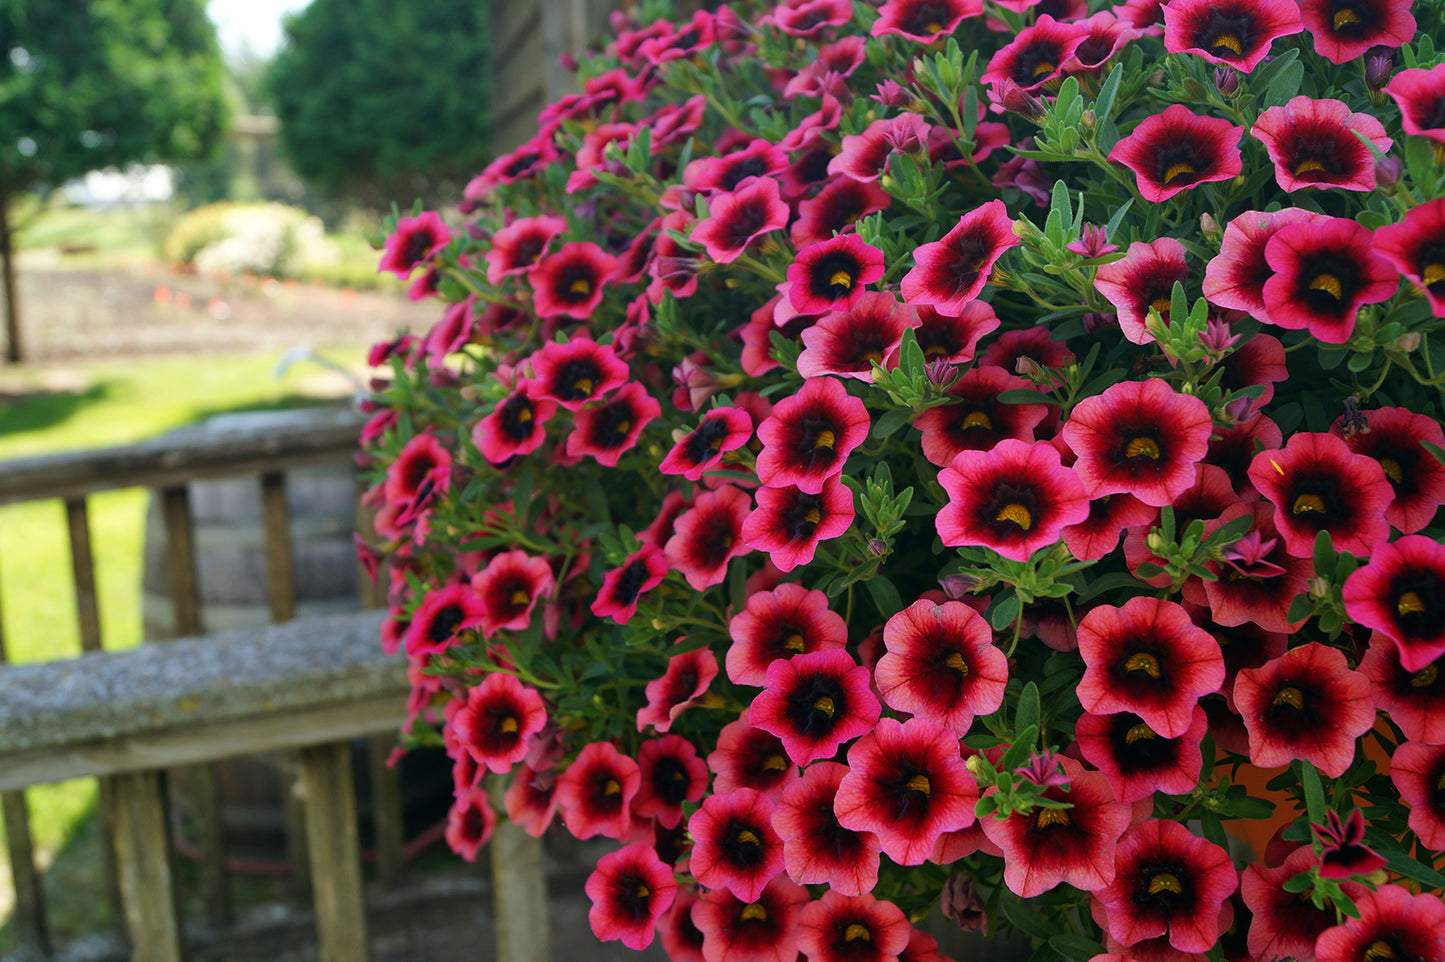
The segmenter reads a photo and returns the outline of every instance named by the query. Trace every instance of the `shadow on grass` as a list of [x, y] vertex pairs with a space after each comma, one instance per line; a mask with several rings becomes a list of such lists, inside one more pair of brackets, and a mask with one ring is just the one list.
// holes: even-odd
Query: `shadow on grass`
[[44, 430], [61, 424], [68, 420], [85, 406], [103, 401], [112, 393], [112, 384], [101, 380], [80, 391], [59, 391], [40, 389], [15, 394], [0, 391], [0, 436]]
[[250, 404], [195, 409], [195, 420], [200, 421], [216, 416], [245, 413], [284, 411], [322, 407], [340, 407], [348, 404], [348, 399], [293, 393], [277, 398]]

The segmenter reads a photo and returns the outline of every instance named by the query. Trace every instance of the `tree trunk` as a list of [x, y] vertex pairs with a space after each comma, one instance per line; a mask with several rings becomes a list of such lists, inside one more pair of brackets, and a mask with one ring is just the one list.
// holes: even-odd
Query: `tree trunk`
[[5, 360], [12, 364], [19, 364], [22, 360], [18, 305], [18, 291], [13, 259], [14, 255], [12, 234], [8, 207], [10, 198], [0, 189], [0, 270], [3, 274], [3, 289], [5, 304]]

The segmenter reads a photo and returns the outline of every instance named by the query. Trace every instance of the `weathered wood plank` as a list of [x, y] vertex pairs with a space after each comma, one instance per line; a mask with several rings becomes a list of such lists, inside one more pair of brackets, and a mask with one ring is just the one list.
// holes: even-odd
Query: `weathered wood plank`
[[287, 502], [285, 474], [274, 470], [260, 476], [265, 565], [265, 583], [271, 622], [278, 623], [289, 621], [296, 616], [296, 597], [293, 554], [291, 542], [290, 517]]
[[115, 781], [117, 856], [126, 923], [136, 962], [184, 962], [181, 940], [161, 773], [155, 770], [122, 774]]
[[28, 822], [28, 809], [24, 792], [18, 791], [0, 793], [15, 902], [13, 922], [18, 943], [21, 948], [48, 958], [50, 954], [50, 945], [43, 888], [34, 860], [34, 850]]
[[494, 20], [492, 26], [493, 49], [497, 64], [504, 59], [519, 45], [519, 41], [530, 34], [541, 14], [540, 3], [507, 3], [493, 7]]
[[312, 868], [313, 894], [317, 922], [320, 962], [365, 962], [369, 957], [350, 746], [346, 742], [305, 748], [299, 753], [307, 817], [307, 835]]
[[86, 499], [82, 496], [64, 499], [71, 552], [72, 575], [75, 587], [78, 625], [82, 651], [100, 651], [102, 643], [97, 594]]
[[[509, 820], [500, 820], [489, 842], [493, 884], [496, 950], [497, 962], [548, 962], [550, 955], [550, 933], [547, 909], [547, 888], [542, 840], [532, 837]], [[502, 807], [504, 785], [500, 778], [487, 775], [488, 790], [493, 806]]]
[[193, 521], [187, 485], [182, 484], [163, 488], [160, 493], [166, 541], [167, 572], [171, 599], [175, 614], [175, 631], [178, 636], [193, 636], [203, 633], [195, 553]]
[[185, 438], [163, 437], [119, 447], [9, 460], [0, 465], [0, 504], [54, 497], [71, 498], [106, 490], [130, 487], [169, 487], [200, 478], [259, 473], [288, 467], [322, 464], [348, 457], [355, 449], [363, 417], [348, 408], [310, 412], [291, 423], [274, 424], [261, 428], [214, 428]]
[[405, 831], [400, 783], [397, 771], [386, 764], [395, 743], [395, 737], [390, 734], [369, 738], [368, 747], [369, 779], [374, 835], [375, 867], [378, 881], [385, 887], [392, 887], [399, 881], [403, 865], [402, 855], [405, 842]]

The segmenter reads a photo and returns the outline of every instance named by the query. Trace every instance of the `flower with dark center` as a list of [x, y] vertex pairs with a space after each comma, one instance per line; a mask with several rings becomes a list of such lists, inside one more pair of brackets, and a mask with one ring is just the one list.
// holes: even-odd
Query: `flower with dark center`
[[626, 383], [629, 373], [628, 365], [618, 358], [610, 346], [600, 345], [587, 336], [578, 336], [563, 344], [550, 342], [529, 358], [535, 373], [535, 397], [554, 400], [567, 410], [578, 411], [588, 402], [594, 400]]
[[1077, 23], [1061, 23], [1048, 14], [1041, 14], [1033, 25], [1026, 27], [993, 55], [980, 79], [985, 85], [992, 85], [1011, 80], [1024, 93], [1035, 94], [1047, 89], [1054, 89], [1062, 75], [1062, 66], [1072, 58], [1088, 36], [1087, 28]]
[[784, 487], [761, 487], [756, 491], [757, 506], [744, 521], [741, 534], [748, 547], [768, 553], [771, 562], [783, 572], [811, 561], [820, 541], [839, 537], [850, 528], [855, 516], [852, 493], [836, 475], [825, 480], [818, 495], [803, 492], [795, 484]]
[[1393, 143], [1380, 122], [1369, 114], [1352, 112], [1341, 100], [1318, 100], [1298, 95], [1283, 106], [1272, 107], [1261, 113], [1249, 133], [1265, 144], [1274, 167], [1276, 183], [1285, 191], [1331, 187], [1364, 192], [1376, 189], [1373, 155], [1366, 144], [1371, 144], [1383, 153], [1388, 152]]
[[867, 436], [870, 421], [863, 401], [848, 394], [841, 381], [830, 377], [808, 378], [797, 393], [776, 403], [770, 416], [758, 426], [757, 434], [764, 447], [755, 460], [758, 480], [767, 487], [779, 488], [794, 485], [807, 494], [819, 494], [825, 482], [840, 475], [849, 455]]
[[1151, 308], [1159, 313], [1164, 322], [1168, 324], [1173, 284], [1189, 279], [1184, 247], [1177, 239], [1162, 237], [1150, 243], [1133, 242], [1124, 257], [1099, 267], [1096, 272], [1095, 287], [1118, 311], [1118, 322], [1126, 339], [1135, 344], [1151, 344], [1154, 340], [1145, 323]]
[[566, 221], [557, 217], [540, 216], [518, 219], [495, 233], [486, 255], [488, 284], [500, 285], [506, 277], [527, 272], [545, 254], [551, 242], [567, 229]]
[[742, 902], [756, 902], [769, 881], [783, 869], [783, 844], [770, 821], [776, 804], [770, 797], [750, 788], [737, 788], [725, 794], [713, 793], [689, 819], [688, 830], [694, 841], [690, 859], [691, 872], [698, 882], [710, 888], [726, 888]]
[[949, 504], [939, 511], [934, 523], [945, 546], [975, 545], [989, 547], [1011, 560], [1025, 561], [1036, 550], [1054, 543], [1065, 526], [1083, 521], [1089, 514], [1087, 495], [1076, 473], [1062, 465], [1058, 450], [1048, 443], [1031, 444], [1006, 438], [989, 451], [962, 451], [939, 474], [939, 481], [949, 496]]
[[837, 311], [826, 314], [815, 324], [802, 332], [801, 338], [805, 348], [797, 362], [798, 373], [807, 378], [830, 374], [872, 382], [874, 364], [896, 369], [898, 348], [904, 331], [920, 324], [915, 308], [899, 304], [892, 292], [868, 292], [849, 311]]
[[633, 812], [639, 818], [656, 820], [662, 827], [673, 828], [679, 825], [684, 814], [683, 803], [700, 801], [706, 789], [709, 775], [706, 764], [690, 741], [677, 734], [666, 734], [660, 738], [650, 739], [640, 745], [637, 756], [640, 778], [639, 790], [633, 801]]
[[634, 843], [599, 859], [596, 869], [589, 877], [584, 888], [592, 903], [588, 916], [594, 934], [601, 940], [619, 940], [629, 948], [640, 951], [652, 943], [658, 920], [671, 905], [676, 895], [677, 887], [671, 868], [662, 861], [652, 847], [644, 843]]
[[1344, 441], [1334, 435], [1299, 432], [1291, 436], [1285, 448], [1258, 452], [1251, 461], [1247, 474], [1257, 490], [1275, 506], [1275, 526], [1285, 540], [1287, 553], [1299, 558], [1311, 558], [1318, 531], [1329, 531], [1335, 549], [1366, 557], [1388, 538], [1389, 526], [1384, 514], [1395, 494], [1380, 463], [1369, 457], [1352, 453]]
[[741, 718], [725, 726], [718, 737], [717, 748], [707, 756], [707, 766], [714, 776], [712, 792], [725, 795], [743, 787], [755, 789], [777, 800], [786, 788], [800, 779], [799, 769], [789, 761], [781, 741], [777, 736], [749, 725], [749, 712], [745, 710]]
[[[1240, 875], [1240, 892], [1252, 915], [1248, 932], [1247, 947], [1251, 957], [1257, 959], [1314, 958], [1317, 939], [1325, 931], [1336, 925], [1337, 914], [1328, 902], [1322, 907], [1317, 907], [1308, 892], [1287, 892], [1284, 886], [1289, 879], [1309, 870], [1316, 861], [1311, 846], [1305, 845], [1291, 853], [1280, 866], [1270, 868], [1262, 861], [1249, 864]], [[1369, 891], [1365, 886], [1343, 879], [1340, 883], [1346, 896], [1355, 901]], [[1381, 958], [1370, 962], [1385, 962]]]
[[659, 402], [650, 396], [640, 383], [628, 382], [604, 404], [585, 407], [574, 415], [574, 428], [567, 441], [566, 450], [569, 457], [592, 455], [602, 465], [615, 466], [623, 453], [634, 447], [643, 428], [662, 413]]
[[930, 408], [915, 420], [914, 427], [922, 432], [921, 445], [925, 458], [934, 465], [945, 469], [961, 451], [988, 451], [1007, 437], [1032, 444], [1038, 427], [1051, 414], [1044, 395], [1040, 392], [1039, 403], [1001, 403], [996, 399], [1003, 391], [1030, 389], [1030, 383], [995, 366], [974, 365], [949, 387], [947, 394], [952, 403]]
[[748, 177], [733, 192], [716, 194], [709, 200], [709, 216], [693, 229], [691, 240], [704, 246], [707, 256], [717, 263], [730, 263], [738, 258], [755, 239], [787, 225], [790, 214], [789, 206], [781, 199], [778, 182], [771, 177]]
[[1263, 286], [1275, 273], [1265, 259], [1265, 248], [1270, 238], [1283, 227], [1297, 223], [1318, 223], [1327, 219], [1324, 215], [1297, 208], [1286, 208], [1278, 212], [1246, 211], [1233, 218], [1225, 227], [1220, 253], [1208, 262], [1202, 287], [1205, 297], [1215, 306], [1258, 316], [1264, 312]]
[[804, 907], [800, 920], [796, 948], [811, 962], [886, 962], [900, 958], [909, 944], [912, 928], [901, 909], [889, 902], [879, 900], [870, 894], [847, 896], [832, 890]]
[[1227, 65], [1245, 73], [1251, 72], [1269, 53], [1273, 41], [1280, 37], [1298, 33], [1303, 29], [1298, 8], [1295, 3], [1284, 0], [1173, 0], [1163, 6], [1165, 47], [1171, 53], [1188, 52], [1214, 63]]
[[799, 313], [823, 313], [828, 311], [850, 309], [866, 292], [867, 286], [881, 279], [885, 270], [882, 252], [868, 245], [855, 234], [847, 234], [807, 246], [799, 251], [788, 269], [785, 294], [794, 310]]
[[869, 686], [870, 672], [839, 647], [774, 661], [767, 671], [764, 689], [754, 698], [749, 713], [751, 725], [778, 736], [793, 763], [799, 765], [833, 757], [841, 745], [873, 729], [881, 709]]
[[1300, 758], [1311, 762], [1325, 774], [1337, 779], [1348, 769], [1354, 757], [1356, 739], [1374, 725], [1376, 716], [1368, 677], [1349, 668], [1342, 652], [1313, 641], [1294, 649], [1256, 669], [1241, 669], [1235, 683], [1234, 700], [1248, 732], [1250, 760], [1260, 768], [1273, 768]]
[[1445, 945], [1445, 906], [1438, 894], [1431, 892], [1413, 893], [1402, 885], [1390, 884], [1354, 897], [1358, 917], [1342, 919], [1342, 924], [1322, 932], [1316, 943], [1317, 962], [1352, 962], [1356, 960], [1422, 960], [1442, 957], [1441, 945]]
[[1410, 0], [1300, 0], [1299, 11], [1305, 29], [1313, 36], [1316, 53], [1333, 63], [1343, 64], [1358, 58], [1374, 47], [1397, 48], [1411, 42], [1417, 32], [1417, 22], [1409, 12]]
[[1230, 124], [1227, 120], [1196, 115], [1181, 104], [1172, 104], [1161, 113], [1148, 117], [1111, 149], [1108, 159], [1123, 164], [1136, 174], [1139, 192], [1148, 201], [1160, 203], [1181, 192], [1203, 183], [1231, 180], [1243, 170], [1239, 146], [1244, 127]]
[[742, 525], [751, 508], [751, 500], [747, 493], [732, 485], [724, 485], [716, 490], [700, 494], [690, 508], [676, 519], [673, 536], [664, 544], [664, 552], [671, 566], [681, 572], [695, 590], [702, 591], [725, 580], [729, 561], [750, 551], [742, 536]]
[[539, 318], [562, 314], [578, 320], [586, 320], [601, 301], [605, 286], [611, 282], [620, 265], [619, 260], [592, 242], [573, 241], [541, 260], [526, 274], [533, 291], [535, 310]]
[[428, 591], [413, 614], [405, 636], [405, 645], [408, 654], [414, 657], [441, 652], [459, 641], [460, 632], [480, 626], [485, 614], [485, 604], [468, 585], [452, 584]]
[[1331, 808], [1326, 811], [1326, 825], [1311, 823], [1311, 828], [1321, 843], [1321, 877], [1337, 879], [1369, 875], [1386, 867], [1387, 860], [1364, 844], [1365, 828], [1363, 813], [1358, 809], [1353, 809], [1347, 818], [1342, 819], [1336, 810]]
[[639, 597], [659, 585], [670, 568], [661, 548], [647, 543], [638, 551], [628, 557], [621, 567], [608, 571], [604, 576], [603, 583], [589, 610], [598, 617], [612, 617], [618, 624], [626, 624], [635, 613]]
[[1076, 738], [1082, 758], [1096, 766], [1107, 778], [1119, 802], [1132, 803], [1150, 797], [1157, 791], [1172, 795], [1188, 794], [1198, 784], [1202, 765], [1201, 742], [1209, 725], [1204, 709], [1196, 705], [1192, 713], [1191, 724], [1184, 734], [1176, 738], [1166, 738], [1155, 731], [1137, 715], [1127, 712], [1110, 715], [1084, 714], [1076, 724]]
[[768, 178], [781, 172], [788, 164], [787, 154], [781, 147], [760, 138], [755, 138], [744, 147], [720, 157], [703, 157], [691, 161], [683, 172], [682, 181], [684, 186], [699, 193], [735, 191], [748, 178]]
[[938, 37], [953, 34], [963, 19], [983, 15], [983, 0], [889, 0], [880, 7], [878, 19], [873, 24], [871, 35], [875, 37], [894, 34], [923, 43], [931, 43]]
[[1436, 317], [1445, 317], [1445, 198], [1438, 198], [1409, 209], [1401, 223], [1379, 227], [1374, 234], [1375, 250], [1389, 260], [1401, 274], [1423, 293]]
[[719, 672], [716, 656], [706, 647], [670, 657], [667, 668], [662, 676], [647, 683], [644, 693], [648, 703], [637, 712], [637, 729], [640, 733], [650, 724], [659, 733], [667, 733], [671, 724], [683, 711], [702, 700], [710, 684]]
[[610, 838], [621, 839], [631, 826], [631, 804], [640, 787], [640, 773], [637, 763], [607, 742], [594, 742], [585, 746], [558, 780], [556, 791], [559, 808], [569, 832], [579, 839], [586, 839], [600, 834]]
[[1400, 663], [1399, 650], [1388, 637], [1379, 632], [1374, 632], [1358, 669], [1370, 678], [1376, 707], [1388, 715], [1408, 740], [1434, 744], [1445, 744], [1445, 670], [1445, 661], [1438, 659], [1415, 671], [1406, 670]]
[[915, 265], [902, 279], [901, 289], [905, 304], [931, 306], [940, 313], [955, 316], [962, 314], [965, 306], [980, 295], [996, 261], [1010, 248], [1022, 244], [1022, 239], [1013, 234], [1012, 223], [1001, 200], [993, 200], [962, 216], [957, 224], [938, 241], [921, 245], [914, 253]]
[[378, 272], [389, 271], [403, 279], [408, 278], [415, 268], [433, 255], [447, 246], [451, 239], [451, 233], [435, 211], [425, 211], [414, 217], [404, 217], [399, 220], [393, 233], [387, 237], [378, 267]]
[[1111, 937], [1128, 946], [1144, 939], [1167, 935], [1170, 946], [1181, 952], [1206, 952], [1218, 940], [1220, 908], [1235, 889], [1239, 881], [1227, 850], [1193, 834], [1179, 822], [1153, 819], [1133, 827], [1120, 841], [1115, 855], [1116, 873], [1113, 881], [1096, 895], [1107, 911], [1107, 926]]
[[556, 586], [550, 565], [545, 558], [528, 556], [524, 551], [514, 550], [497, 554], [472, 579], [472, 588], [483, 601], [485, 612], [481, 626], [484, 637], [490, 638], [499, 630], [522, 631], [530, 624], [532, 613], [539, 600], [555, 595]]
[[502, 672], [492, 672], [478, 685], [468, 690], [466, 699], [454, 701], [448, 706], [447, 724], [454, 731], [459, 745], [478, 764], [498, 774], [505, 774], [527, 755], [528, 740], [546, 726], [547, 713], [539, 692], [524, 686], [515, 676]]
[[1357, 623], [1381, 632], [1396, 646], [1401, 666], [1409, 672], [1420, 671], [1445, 654], [1445, 547], [1432, 537], [1412, 533], [1393, 542], [1377, 545], [1366, 565], [1353, 572], [1346, 581], [1342, 592], [1346, 613]]
[[744, 446], [752, 438], [753, 422], [747, 411], [737, 407], [718, 407], [708, 411], [696, 429], [681, 438], [659, 464], [659, 471], [664, 474], [679, 474], [691, 481], [698, 481], [705, 471], [718, 467], [726, 453]]
[[1439, 850], [1445, 846], [1445, 745], [1434, 745], [1411, 741], [1396, 747], [1390, 761], [1390, 777], [1402, 800], [1409, 806], [1408, 827], [1420, 840], [1421, 844], [1432, 850]]
[[1260, 319], [1287, 329], [1304, 329], [1328, 344], [1342, 344], [1350, 340], [1360, 306], [1388, 301], [1399, 285], [1394, 264], [1375, 250], [1372, 232], [1347, 218], [1331, 218], [1323, 222], [1290, 225], [1276, 232], [1265, 246], [1265, 260], [1275, 273], [1263, 286], [1264, 315]]
[[993, 631], [979, 612], [958, 601], [941, 604], [921, 599], [891, 617], [883, 629], [886, 652], [879, 660], [874, 674], [883, 701], [895, 711], [929, 719], [962, 737], [969, 730], [976, 716], [992, 714], [1002, 702], [1008, 678], [1007, 658], [993, 642]]
[[775, 660], [823, 650], [843, 648], [847, 640], [847, 629], [842, 616], [830, 610], [826, 594], [819, 590], [808, 590], [797, 584], [784, 583], [769, 591], [758, 591], [748, 597], [745, 608], [731, 619], [728, 630], [733, 643], [727, 653], [725, 663], [729, 679], [735, 684], [761, 687], [765, 683], [767, 670]]
[[554, 400], [535, 397], [530, 393], [535, 390], [531, 382], [524, 382], [496, 406], [491, 413], [478, 422], [471, 432], [471, 440], [485, 458], [493, 464], [501, 464], [514, 457], [527, 454], [537, 449], [546, 440], [545, 423], [556, 413], [558, 406]]
[[1445, 143], [1445, 62], [1428, 69], [1414, 68], [1400, 71], [1384, 89], [1400, 108], [1402, 129], [1407, 133], [1426, 137], [1440, 143]]
[[450, 848], [468, 862], [473, 862], [479, 850], [489, 839], [495, 827], [496, 815], [489, 802], [485, 788], [474, 787], [458, 796], [448, 812], [445, 837]]
[[891, 205], [892, 196], [871, 181], [867, 182], [848, 177], [831, 180], [816, 196], [801, 201], [798, 206], [798, 217], [790, 229], [790, 238], [795, 247], [801, 248], [830, 239], [833, 235], [850, 232], [857, 221], [868, 214], [887, 209]]
[[873, 890], [877, 882], [881, 848], [877, 836], [869, 831], [854, 832], [839, 825], [834, 809], [839, 787], [848, 770], [845, 765], [831, 761], [816, 761], [807, 767], [803, 779], [785, 790], [772, 822], [784, 843], [785, 863], [789, 877], [801, 884], [826, 884], [833, 890], [845, 895], [859, 895]]
[[1211, 563], [1210, 568], [1218, 574], [1217, 580], [1203, 582], [1202, 590], [1213, 621], [1222, 628], [1253, 624], [1266, 631], [1293, 634], [1304, 620], [1288, 620], [1288, 610], [1295, 596], [1306, 590], [1307, 579], [1314, 574], [1311, 560], [1290, 556], [1275, 528], [1273, 507], [1266, 502], [1245, 502], [1232, 505], [1213, 523], [1206, 522], [1206, 537], [1220, 526], [1240, 517], [1252, 516], [1251, 529], [1227, 550], [1222, 564]]
[[[803, 908], [810, 902], [809, 891], [780, 874], [769, 881], [756, 900], [750, 902], [741, 900], [726, 888], [715, 888], [700, 898], [693, 909], [693, 920], [702, 935], [701, 958], [715, 962], [796, 962], [798, 925]], [[673, 960], [685, 957], [670, 953]]]

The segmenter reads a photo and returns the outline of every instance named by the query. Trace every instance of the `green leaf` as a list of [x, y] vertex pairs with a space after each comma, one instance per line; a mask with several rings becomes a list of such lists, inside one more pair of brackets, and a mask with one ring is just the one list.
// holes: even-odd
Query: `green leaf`
[[1285, 892], [1296, 894], [1306, 892], [1312, 888], [1313, 881], [1308, 872], [1302, 872], [1284, 881], [1281, 887]]
[[1013, 897], [1004, 897], [1000, 903], [1005, 917], [1016, 928], [1027, 935], [1046, 940], [1051, 939], [1056, 933], [1054, 927], [1043, 914], [1031, 908], [1022, 901]]
[[900, 356], [899, 369], [905, 374], [911, 376], [924, 374], [926, 367], [926, 359], [912, 328], [905, 328], [900, 344]]
[[1125, 572], [1112, 572], [1086, 580], [1084, 591], [1080, 594], [1079, 601], [1085, 602], [1108, 592], [1126, 588], [1140, 590], [1147, 590], [1147, 586], [1132, 575]]
[[1206, 809], [1200, 812], [1201, 827], [1205, 838], [1216, 845], [1228, 851], [1228, 839], [1223, 827], [1222, 821], [1217, 814]]
[[1431, 442], [1424, 440], [1418, 441], [1430, 455], [1443, 465], [1445, 465], [1445, 450]]
[[531, 505], [535, 482], [534, 474], [530, 467], [524, 467], [518, 474], [514, 489], [513, 505], [514, 517], [520, 521], [527, 518], [528, 510]]
[[1115, 98], [1123, 75], [1123, 65], [1116, 63], [1101, 86], [1095, 101], [1094, 108], [1096, 116], [1101, 123], [1110, 116]]
[[1266, 819], [1271, 817], [1275, 810], [1274, 804], [1265, 800], [1246, 795], [1228, 800], [1227, 812], [1231, 817], [1251, 819]]
[[1016, 739], [1002, 757], [998, 767], [1001, 772], [1011, 771], [1023, 765], [1036, 746], [1039, 732], [1038, 726], [1034, 724], [1017, 731]]
[[1080, 935], [1072, 933], [1063, 933], [1052, 936], [1049, 940], [1049, 945], [1061, 955], [1076, 962], [1085, 962], [1104, 952], [1103, 946]]
[[1001, 631], [1014, 623], [1021, 611], [1021, 602], [1016, 594], [1008, 592], [997, 599], [989, 612], [989, 621], [994, 630]]
[[898, 590], [891, 580], [882, 574], [876, 574], [863, 582], [879, 611], [886, 620], [904, 607]]
[[1311, 762], [1302, 759], [1299, 764], [1300, 768], [1300, 780], [1306, 804], [1306, 811], [1309, 819], [1313, 824], [1322, 825], [1326, 824], [1326, 800], [1321, 780], [1318, 772]]
[[1315, 603], [1307, 593], [1300, 593], [1293, 598], [1287, 612], [1286, 619], [1290, 622], [1296, 622], [1304, 619], [1312, 614], [1315, 609]]
[[1333, 571], [1337, 564], [1337, 556], [1332, 546], [1331, 537], [1327, 530], [1320, 530], [1317, 535], [1313, 550], [1313, 563], [1316, 574], [1323, 574]]
[[1403, 852], [1386, 850], [1381, 847], [1380, 854], [1386, 858], [1388, 868], [1395, 873], [1421, 883], [1437, 891], [1445, 888], [1445, 875], [1411, 857]]
[[1051, 403], [1051, 399], [1047, 396], [1036, 390], [1025, 388], [1009, 389], [1001, 392], [994, 398], [998, 403], [1011, 404], [1030, 404]]
[[907, 407], [897, 407], [884, 412], [873, 424], [872, 435], [875, 440], [882, 440], [890, 436], [910, 421], [913, 414], [912, 409]]
[[1041, 713], [1039, 691], [1037, 685], [1033, 681], [1029, 681], [1023, 688], [1015, 716], [1014, 730], [1019, 731], [1039, 727]]

